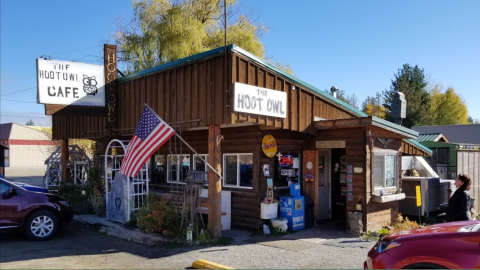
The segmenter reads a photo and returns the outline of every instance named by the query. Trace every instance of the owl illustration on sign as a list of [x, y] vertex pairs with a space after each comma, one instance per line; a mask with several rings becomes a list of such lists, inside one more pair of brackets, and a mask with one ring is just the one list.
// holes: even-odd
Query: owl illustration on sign
[[96, 78], [95, 76], [90, 77], [86, 75], [83, 75], [83, 88], [86, 94], [89, 95], [96, 95], [98, 91], [97, 87], [97, 83]]

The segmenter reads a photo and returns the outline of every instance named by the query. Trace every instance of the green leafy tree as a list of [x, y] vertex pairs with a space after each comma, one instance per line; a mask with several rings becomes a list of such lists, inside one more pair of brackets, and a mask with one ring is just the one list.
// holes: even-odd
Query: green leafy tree
[[475, 119], [471, 116], [468, 116], [468, 123], [471, 124], [480, 124], [480, 119]]
[[437, 125], [468, 124], [469, 123], [467, 107], [462, 97], [456, 94], [454, 88], [450, 87], [444, 92], [442, 85], [436, 84], [432, 90], [431, 97], [431, 109], [432, 125]]
[[377, 92], [376, 97], [372, 97], [368, 96], [366, 100], [362, 103], [362, 111], [367, 114], [373, 116], [379, 117], [380, 118], [385, 119], [386, 111], [384, 107], [382, 105], [383, 99], [381, 95], [381, 93]]
[[[128, 73], [141, 70], [176, 60], [219, 47], [224, 46], [224, 0], [133, 0], [132, 4], [134, 12], [134, 16], [128, 27], [120, 23], [115, 35], [115, 39], [120, 48], [123, 60], [126, 64]], [[264, 59], [265, 50], [259, 38], [266, 32], [267, 28], [261, 25], [256, 25], [253, 19], [247, 14], [241, 13], [236, 0], [226, 0], [227, 10], [227, 43], [234, 44]]]
[[[348, 95], [345, 90], [341, 89], [338, 89], [337, 92], [337, 99], [338, 99], [348, 104], [357, 109], [359, 108], [359, 104], [358, 97], [354, 94]], [[324, 89], [324, 93], [325, 92], [329, 94], [332, 94], [331, 90]]]
[[398, 70], [398, 73], [394, 75], [395, 79], [391, 81], [392, 83], [389, 90], [383, 91], [384, 101], [383, 105], [386, 110], [385, 119], [393, 121], [391, 114], [392, 105], [394, 98], [396, 92], [402, 92], [405, 96], [407, 104], [406, 109], [406, 119], [403, 120], [403, 125], [409, 128], [415, 126], [430, 125], [432, 122], [430, 115], [430, 107], [431, 97], [429, 93], [426, 89], [427, 83], [425, 78], [424, 71], [417, 66], [413, 67], [408, 64], [404, 64], [402, 68]]
[[34, 122], [30, 119], [30, 120], [26, 122], [26, 126], [34, 126]]

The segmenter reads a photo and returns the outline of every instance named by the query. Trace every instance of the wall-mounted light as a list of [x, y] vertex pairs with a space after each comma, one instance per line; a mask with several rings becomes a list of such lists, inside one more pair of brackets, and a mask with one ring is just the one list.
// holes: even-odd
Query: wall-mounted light
[[296, 89], [294, 85], [292, 85], [292, 90], [295, 91], [295, 89]]

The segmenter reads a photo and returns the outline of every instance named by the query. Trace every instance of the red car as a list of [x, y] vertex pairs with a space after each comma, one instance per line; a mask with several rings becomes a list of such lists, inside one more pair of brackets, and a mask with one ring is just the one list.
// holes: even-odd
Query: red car
[[369, 251], [367, 259], [364, 264], [364, 269], [438, 269], [442, 268], [453, 269], [480, 269], [480, 220], [472, 220], [468, 221], [455, 222], [436, 224], [422, 228], [403, 231], [389, 235], [379, 240], [375, 246]]
[[30, 187], [26, 188], [0, 178], [0, 229], [19, 230], [24, 232], [27, 237], [33, 240], [47, 240], [53, 237], [62, 225], [70, 223], [73, 217], [73, 213], [64, 198], [53, 194], [47, 193], [37, 190], [33, 191]]

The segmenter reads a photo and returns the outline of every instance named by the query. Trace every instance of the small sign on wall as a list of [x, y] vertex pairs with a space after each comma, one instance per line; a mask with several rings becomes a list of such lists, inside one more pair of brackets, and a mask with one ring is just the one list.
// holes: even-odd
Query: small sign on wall
[[328, 149], [337, 148], [345, 148], [345, 141], [316, 141], [316, 148], [324, 148]]

